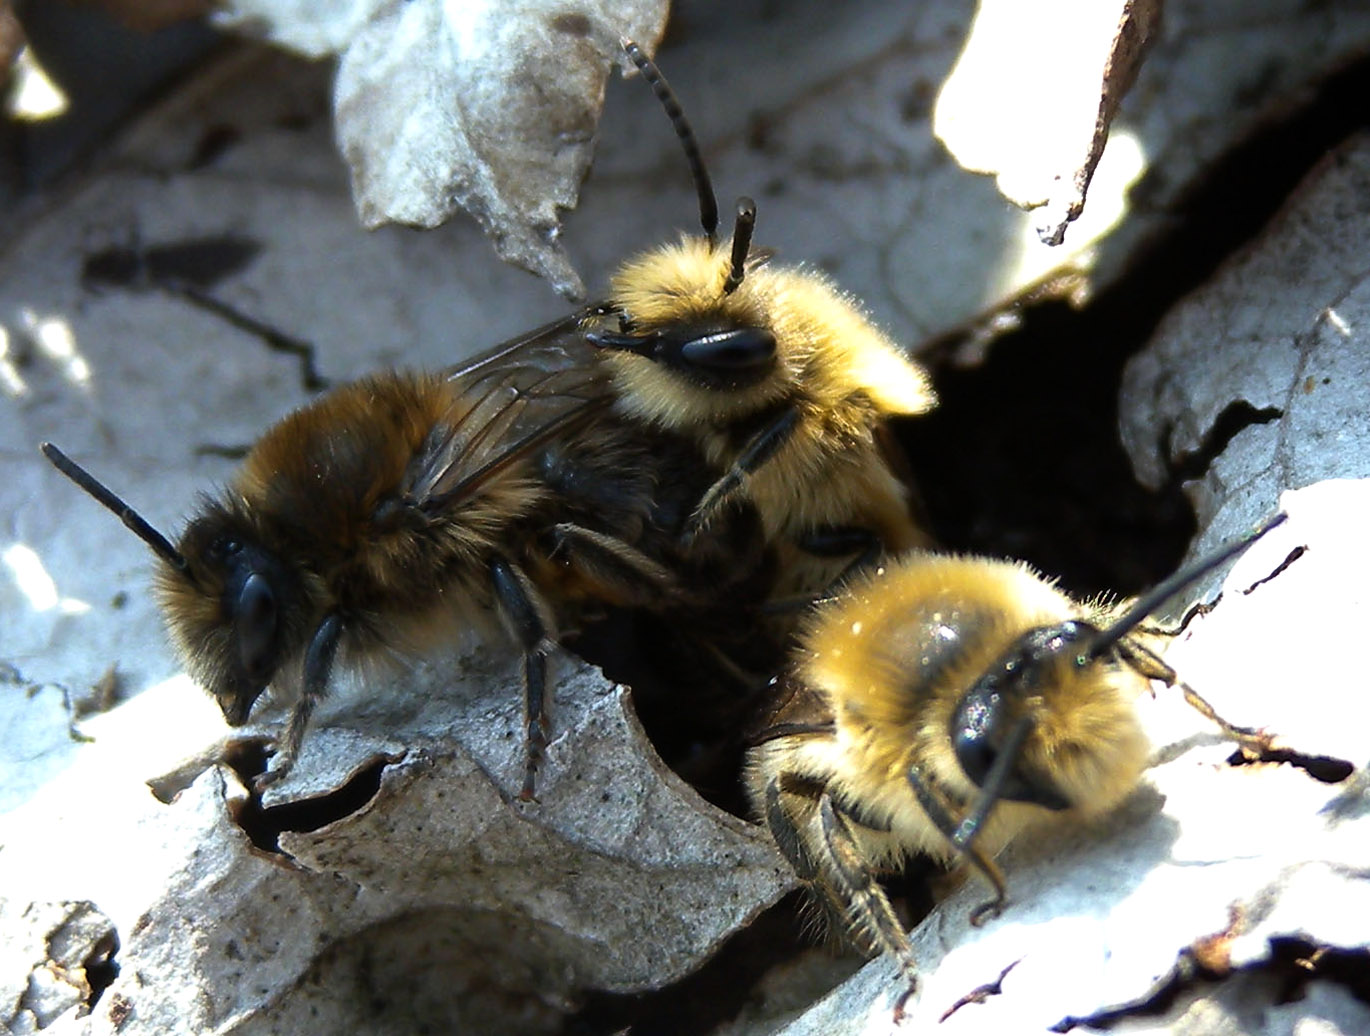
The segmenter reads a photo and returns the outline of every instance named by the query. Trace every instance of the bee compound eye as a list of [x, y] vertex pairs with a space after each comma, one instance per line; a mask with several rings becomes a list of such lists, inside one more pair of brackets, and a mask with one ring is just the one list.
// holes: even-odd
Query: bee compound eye
[[969, 780], [978, 787], [982, 787], [997, 758], [997, 751], [989, 742], [983, 731], [969, 728], [965, 725], [958, 725], [952, 737], [953, 748], [959, 765]]
[[278, 626], [278, 608], [275, 594], [266, 578], [258, 573], [252, 573], [245, 580], [236, 602], [235, 627], [240, 662], [247, 673], [256, 678], [264, 678], [268, 675]]
[[758, 328], [744, 328], [702, 335], [686, 341], [681, 347], [680, 356], [683, 361], [697, 368], [726, 372], [745, 371], [769, 366], [775, 357], [777, 346], [776, 337], [769, 331]]

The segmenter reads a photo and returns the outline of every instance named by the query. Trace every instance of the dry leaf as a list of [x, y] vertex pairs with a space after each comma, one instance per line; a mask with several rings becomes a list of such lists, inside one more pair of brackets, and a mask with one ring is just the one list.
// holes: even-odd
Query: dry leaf
[[619, 39], [627, 35], [652, 50], [664, 27], [666, 4], [644, 0], [477, 2], [446, 4], [436, 0], [342, 5], [327, 18], [319, 18], [315, 4], [280, 5], [238, 0], [222, 16], [220, 24], [243, 26], [309, 55], [341, 54], [334, 96], [338, 140], [352, 173], [354, 198], [363, 224], [372, 228], [388, 222], [434, 228], [463, 208], [479, 222], [501, 257], [548, 279], [563, 296], [581, 297], [584, 287], [559, 242], [561, 212], [574, 206], [590, 161], [608, 72], [624, 63]]
[[1010, 0], [981, 0], [969, 37], [939, 96], [934, 116], [934, 131], [965, 169], [995, 176], [1001, 194], [1025, 209], [1039, 208], [1037, 231], [1044, 244], [1060, 245], [1068, 224], [1080, 216], [1093, 172], [1104, 150], [1110, 124], [1124, 94], [1131, 85], [1160, 18], [1161, 0], [1042, 0], [1028, 4]]
[[[1370, 379], [1370, 277], [1366, 276], [1365, 243], [1370, 233], [1370, 135], [1359, 133], [1321, 163], [1296, 190], [1283, 210], [1242, 253], [1230, 259], [1209, 284], [1189, 296], [1168, 315], [1149, 346], [1125, 370], [1120, 408], [1124, 443], [1143, 483], [1153, 487], [1171, 479], [1183, 480], [1203, 526], [1230, 529], [1255, 522], [1282, 489], [1326, 479], [1370, 477], [1370, 417], [1363, 394]], [[1212, 548], [1215, 533], [1198, 540], [1196, 552]]]

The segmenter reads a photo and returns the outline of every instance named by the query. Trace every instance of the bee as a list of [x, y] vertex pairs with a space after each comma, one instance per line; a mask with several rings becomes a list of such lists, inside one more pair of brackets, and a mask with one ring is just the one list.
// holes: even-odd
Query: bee
[[[429, 649], [471, 629], [501, 625], [523, 650], [528, 749], [522, 796], [533, 798], [535, 775], [547, 742], [546, 667], [560, 616], [573, 615], [579, 602], [664, 606], [687, 595], [691, 574], [726, 589], [749, 575], [742, 563], [726, 578], [712, 572], [718, 551], [701, 550], [693, 569], [673, 548], [688, 505], [712, 478], [688, 443], [657, 435], [649, 442], [607, 413], [612, 398], [597, 367], [569, 358], [546, 327], [444, 373], [385, 373], [337, 388], [275, 424], [251, 449], [230, 485], [216, 497], [206, 497], [174, 545], [115, 494], [49, 442], [40, 449], [56, 467], [124, 521], [158, 558], [155, 586], [171, 637], [190, 674], [217, 700], [229, 725], [242, 725], [266, 688], [294, 705], [270, 769], [257, 782], [264, 787], [290, 772], [315, 705], [326, 694], [338, 663], [355, 668]], [[719, 548], [736, 562], [741, 548]], [[667, 564], [678, 560], [679, 583]]]
[[731, 242], [717, 241], [718, 205], [694, 135], [666, 79], [634, 42], [624, 41], [626, 52], [662, 102], [684, 148], [699, 199], [702, 236], [688, 235], [629, 259], [612, 275], [608, 299], [593, 308], [580, 333], [602, 352], [618, 410], [648, 428], [678, 433], [695, 442], [708, 463], [721, 472], [697, 503], [684, 531], [687, 540], [708, 527], [736, 500], [755, 506], [770, 542], [826, 554], [856, 552], [866, 555], [931, 545], [911, 516], [909, 488], [898, 467], [884, 423], [888, 416], [924, 414], [937, 402], [927, 374], [867, 319], [858, 303], [814, 271], [769, 265], [770, 252], [751, 247], [757, 208], [749, 198], [740, 198]]
[[876, 876], [921, 853], [944, 862], [963, 859], [989, 882], [995, 895], [971, 914], [975, 925], [1005, 908], [1005, 880], [992, 859], [1010, 840], [1056, 821], [1087, 818], [1109, 812], [1137, 787], [1150, 749], [1133, 702], [1154, 681], [1180, 688], [1188, 702], [1249, 753], [1268, 748], [1268, 736], [1227, 722], [1148, 647], [1141, 623], [1171, 596], [1246, 548], [1285, 519], [1281, 513], [1252, 533], [1171, 578], [1124, 610], [1075, 601], [1021, 562], [914, 552], [853, 580], [840, 597], [813, 608], [793, 659], [786, 698], [750, 753], [747, 781], [751, 804], [800, 878], [860, 944], [892, 956], [914, 990], [916, 964], [909, 940]]
[[749, 623], [796, 553], [865, 557], [926, 542], [909, 513], [909, 495], [882, 437], [885, 414], [925, 412], [935, 402], [925, 374], [867, 322], [855, 304], [814, 273], [768, 268], [750, 245], [756, 207], [744, 199], [729, 249], [716, 245], [717, 207], [698, 147], [664, 78], [633, 43], [624, 43], [673, 121], [694, 174], [705, 232], [628, 261], [611, 281], [611, 299], [585, 307], [443, 373], [385, 373], [334, 389], [269, 429], [248, 454], [228, 489], [202, 504], [175, 544], [51, 443], [41, 449], [60, 470], [127, 523], [159, 559], [155, 584], [172, 639], [192, 676], [209, 690], [231, 725], [242, 725], [265, 690], [294, 704], [263, 786], [284, 777], [298, 754], [312, 712], [336, 671], [424, 650], [472, 627], [500, 626], [524, 652], [527, 763], [521, 795], [531, 799], [547, 738], [547, 658], [562, 628], [603, 607], [647, 608], [681, 626], [688, 643], [710, 647], [727, 669], [732, 646], [754, 638], [780, 644], [786, 626], [749, 635]]

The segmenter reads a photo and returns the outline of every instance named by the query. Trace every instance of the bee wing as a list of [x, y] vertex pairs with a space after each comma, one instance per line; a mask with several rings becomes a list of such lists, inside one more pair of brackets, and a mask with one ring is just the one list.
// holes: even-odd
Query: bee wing
[[760, 720], [749, 733], [747, 744], [756, 745], [780, 738], [798, 735], [824, 734], [833, 731], [833, 719], [831, 707], [824, 697], [790, 674], [777, 679], [773, 698]]
[[449, 379], [477, 379], [488, 376], [496, 376], [511, 365], [517, 367], [529, 366], [551, 371], [585, 364], [596, 350], [580, 332], [586, 322], [604, 311], [603, 304], [584, 307], [556, 320], [492, 347], [447, 370]]
[[455, 391], [449, 419], [438, 424], [409, 472], [407, 494], [416, 506], [431, 512], [461, 501], [504, 468], [585, 422], [613, 402], [607, 373], [595, 360], [596, 349], [586, 341], [580, 328], [589, 311], [582, 310], [493, 348], [447, 371], [445, 377]]

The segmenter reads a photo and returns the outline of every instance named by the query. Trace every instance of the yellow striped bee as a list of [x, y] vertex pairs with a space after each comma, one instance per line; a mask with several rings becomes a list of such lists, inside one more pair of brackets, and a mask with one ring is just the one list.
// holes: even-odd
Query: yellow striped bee
[[1009, 841], [1050, 823], [1099, 815], [1117, 806], [1138, 784], [1150, 750], [1133, 703], [1155, 681], [1181, 687], [1187, 701], [1243, 748], [1258, 752], [1269, 745], [1266, 736], [1225, 722], [1148, 647], [1138, 626], [1165, 600], [1241, 551], [1285, 519], [1280, 514], [1258, 530], [1163, 583], [1121, 613], [1071, 599], [1022, 563], [914, 552], [855, 579], [840, 597], [813, 609], [794, 655], [788, 696], [750, 754], [748, 797], [797, 873], [859, 942], [893, 957], [913, 987], [917, 967], [908, 938], [876, 876], [921, 853], [945, 862], [964, 859], [992, 885], [995, 896], [971, 915], [975, 923], [1004, 909], [1005, 881], [992, 859]]

